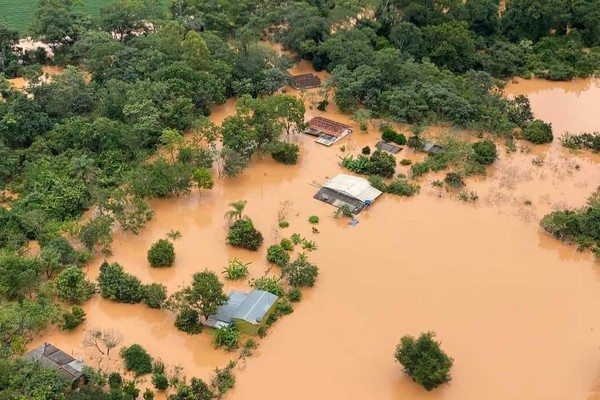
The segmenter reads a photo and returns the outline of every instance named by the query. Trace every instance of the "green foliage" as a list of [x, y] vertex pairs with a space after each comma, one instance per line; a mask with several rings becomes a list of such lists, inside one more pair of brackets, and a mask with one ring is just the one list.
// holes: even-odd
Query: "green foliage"
[[287, 294], [287, 299], [291, 302], [299, 302], [302, 298], [302, 292], [299, 288], [295, 287], [291, 287], [293, 288], [290, 288]]
[[109, 388], [114, 389], [120, 388], [123, 382], [123, 380], [121, 376], [118, 372], [113, 372], [109, 374], [108, 379]]
[[560, 138], [561, 144], [565, 147], [572, 149], [590, 149], [596, 152], [600, 151], [600, 133], [596, 132], [588, 133], [587, 132], [576, 135], [574, 134], [567, 133]]
[[29, 295], [39, 286], [39, 276], [41, 272], [41, 266], [38, 260], [20, 256], [14, 253], [0, 252], [0, 294], [10, 300], [12, 300]]
[[449, 357], [441, 350], [439, 342], [435, 341], [433, 332], [427, 332], [420, 335], [417, 339], [408, 335], [401, 338], [401, 340], [396, 349], [395, 358], [403, 367], [403, 371], [419, 384], [429, 391], [451, 380], [450, 371], [453, 363], [453, 359]]
[[130, 346], [123, 348], [120, 353], [122, 358], [124, 359], [125, 365], [127, 371], [133, 371], [136, 376], [144, 375], [152, 372], [152, 358], [143, 347], [137, 344], [134, 344]]
[[319, 223], [319, 217], [314, 215], [312, 215], [308, 218], [308, 222], [312, 224], [316, 224]]
[[72, 304], [81, 304], [91, 298], [95, 291], [95, 286], [92, 282], [85, 280], [85, 275], [81, 269], [77, 267], [70, 267], [60, 273], [55, 280], [55, 284], [57, 292], [57, 296], [62, 300], [66, 301]]
[[228, 243], [233, 246], [255, 251], [259, 248], [263, 241], [263, 236], [254, 226], [251, 220], [247, 219], [239, 219], [233, 223], [229, 229], [227, 237]]
[[413, 162], [409, 159], [403, 159], [400, 161], [400, 165], [405, 166], [411, 165], [412, 163]]
[[304, 239], [302, 243], [302, 249], [306, 250], [311, 251], [317, 250], [317, 246], [315, 242]]
[[4, 358], [0, 360], [0, 387], [5, 398], [38, 398], [35, 396], [40, 396], [40, 398], [50, 400], [59, 400], [64, 399], [64, 394], [68, 387], [70, 382], [61, 374], [57, 371], [46, 367], [39, 363], [30, 361], [18, 360], [14, 361]]
[[419, 192], [420, 188], [417, 184], [410, 183], [406, 178], [398, 178], [393, 181], [387, 186], [386, 192], [389, 193], [401, 196], [413, 196]]
[[304, 241], [301, 235], [297, 233], [295, 233], [290, 236], [290, 239], [294, 245], [297, 245]]
[[169, 395], [168, 400], [211, 400], [215, 398], [215, 395], [209, 386], [205, 382], [200, 379], [196, 378], [192, 378], [189, 385], [181, 384], [177, 387], [176, 393]]
[[289, 222], [287, 221], [280, 221], [278, 224], [279, 227], [281, 228], [285, 228], [289, 227]]
[[275, 310], [275, 313], [281, 316], [291, 314], [294, 310], [293, 306], [288, 299], [284, 299], [277, 302]]
[[352, 156], [344, 157], [341, 162], [340, 165], [354, 172], [362, 174], [373, 175], [378, 175], [388, 179], [394, 175], [396, 162], [394, 156], [378, 150], [377, 150], [369, 157], [360, 154], [355, 160]]
[[535, 120], [524, 128], [521, 135], [524, 139], [529, 141], [535, 144], [539, 144], [550, 143], [553, 139], [552, 128], [551, 124], [546, 123], [540, 120]]
[[235, 377], [233, 373], [234, 364], [230, 362], [227, 367], [223, 369], [215, 368], [215, 372], [211, 381], [211, 387], [221, 396], [226, 393], [229, 389], [233, 388], [235, 384]]
[[226, 327], [223, 327], [213, 330], [213, 340], [212, 342], [215, 348], [224, 347], [228, 351], [233, 351], [239, 347], [240, 333], [234, 326], [230, 326]]
[[297, 163], [300, 147], [296, 144], [277, 141], [270, 148], [270, 152], [272, 157], [277, 161], [284, 164], [289, 165], [293, 165]]
[[160, 239], [153, 244], [147, 253], [147, 257], [148, 261], [152, 267], [171, 267], [175, 260], [175, 253], [173, 244], [169, 241], [164, 239]]
[[472, 145], [473, 151], [472, 160], [483, 165], [490, 165], [498, 158], [496, 146], [494, 142], [490, 140], [485, 140], [476, 142]]
[[353, 218], [353, 215], [352, 210], [349, 205], [345, 204], [343, 204], [339, 207], [338, 207], [334, 214], [335, 219], [336, 218], [343, 217]]
[[161, 308], [163, 304], [167, 298], [166, 290], [166, 286], [162, 284], [158, 283], [152, 283], [143, 287], [143, 299], [145, 303], [148, 307], [157, 309]]
[[309, 262], [304, 254], [300, 254], [297, 259], [282, 269], [283, 275], [291, 286], [298, 287], [313, 287], [318, 275], [318, 270], [317, 266]]
[[206, 318], [215, 313], [220, 305], [224, 304], [227, 300], [227, 296], [223, 293], [223, 285], [219, 280], [216, 273], [206, 270], [193, 274], [192, 284], [171, 295], [166, 304], [166, 308], [178, 312], [188, 309], [196, 310], [201, 315]]
[[447, 173], [444, 179], [444, 182], [451, 188], [457, 189], [461, 188], [465, 186], [465, 183], [462, 176], [459, 174], [452, 172], [448, 173]]
[[211, 170], [207, 168], [196, 168], [192, 173], [192, 177], [194, 181], [199, 189], [212, 189], [214, 185], [214, 181]]
[[249, 284], [256, 289], [266, 291], [275, 295], [279, 297], [283, 296], [285, 292], [284, 288], [279, 284], [280, 280], [279, 278], [269, 277], [261, 277], [256, 279], [252, 279]]
[[283, 268], [289, 261], [290, 257], [286, 250], [280, 245], [271, 245], [267, 250], [266, 258], [268, 262], [273, 263]]
[[286, 251], [291, 251], [294, 249], [293, 244], [291, 240], [287, 238], [282, 238], [280, 242], [280, 246]]
[[163, 373], [154, 373], [152, 376], [152, 383], [155, 388], [160, 391], [164, 391], [168, 388], [169, 384], [167, 376]]
[[385, 126], [382, 131], [382, 139], [386, 142], [391, 142], [395, 143], [399, 145], [405, 145], [406, 143], [406, 139], [405, 135], [396, 132], [395, 130], [388, 126]]
[[226, 279], [232, 280], [243, 279], [249, 274], [248, 267], [251, 263], [245, 263], [237, 258], [232, 259], [234, 260], [229, 260], [227, 265], [224, 269], [223, 273], [226, 277]]
[[175, 321], [175, 326], [180, 330], [189, 334], [198, 334], [202, 332], [202, 325], [199, 320], [199, 314], [196, 310], [189, 308], [185, 308], [177, 314]]
[[387, 187], [386, 183], [382, 177], [375, 175], [370, 175], [368, 178], [369, 183], [375, 188], [381, 191], [382, 192], [386, 192], [387, 188]]
[[146, 400], [153, 400], [155, 396], [154, 392], [151, 389], [147, 388], [146, 389], [143, 394], [143, 399]]
[[80, 325], [85, 321], [86, 317], [86, 313], [81, 307], [77, 306], [72, 306], [71, 311], [67, 311], [63, 313], [63, 320], [61, 324], [61, 328], [65, 330], [70, 331], [74, 329]]
[[370, 155], [371, 153], [371, 148], [368, 146], [366, 146], [362, 148], [361, 153], [361, 154], [366, 155]]
[[122, 266], [117, 263], [110, 264], [105, 261], [100, 267], [100, 273], [98, 279], [98, 285], [101, 291], [102, 297], [119, 302], [126, 303], [139, 303], [144, 297], [144, 288], [140, 280], [136, 277], [125, 272]]

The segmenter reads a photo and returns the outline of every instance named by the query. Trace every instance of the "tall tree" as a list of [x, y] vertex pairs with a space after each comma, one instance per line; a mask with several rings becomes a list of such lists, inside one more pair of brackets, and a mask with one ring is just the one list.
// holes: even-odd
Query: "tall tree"
[[31, 29], [35, 36], [55, 48], [69, 41], [74, 41], [84, 31], [85, 23], [85, 18], [74, 9], [75, 4], [75, 0], [40, 0], [37, 11], [31, 25]]
[[223, 291], [223, 285], [219, 280], [215, 273], [207, 270], [193, 274], [192, 284], [173, 294], [167, 302], [167, 308], [179, 312], [185, 309], [192, 309], [197, 311], [206, 319], [217, 311], [218, 307], [227, 301], [227, 297]]

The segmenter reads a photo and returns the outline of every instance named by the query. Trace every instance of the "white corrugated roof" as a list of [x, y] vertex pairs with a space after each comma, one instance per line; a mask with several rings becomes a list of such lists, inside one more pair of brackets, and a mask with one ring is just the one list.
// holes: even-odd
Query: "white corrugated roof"
[[339, 174], [322, 186], [339, 192], [359, 200], [363, 202], [375, 200], [382, 192], [371, 186], [366, 179], [344, 174]]

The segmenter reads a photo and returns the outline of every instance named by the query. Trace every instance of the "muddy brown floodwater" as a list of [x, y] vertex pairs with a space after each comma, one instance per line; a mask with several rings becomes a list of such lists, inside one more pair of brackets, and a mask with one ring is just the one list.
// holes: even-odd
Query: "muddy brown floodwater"
[[[455, 194], [442, 193], [430, 186], [436, 175], [423, 178], [421, 194], [409, 199], [385, 195], [359, 217], [359, 224], [353, 228], [333, 218], [333, 208], [311, 198], [319, 184], [340, 172], [339, 156], [376, 142], [378, 132], [361, 133], [354, 122], [331, 106], [324, 114], [356, 128], [351, 137], [329, 148], [316, 144], [310, 136], [294, 136], [289, 139], [301, 146], [300, 162], [295, 166], [280, 165], [269, 158], [258, 159], [237, 179], [218, 179], [213, 190], [173, 199], [151, 201], [157, 216], [138, 237], [116, 231], [111, 261], [118, 261], [145, 283], [162, 281], [171, 292], [189, 282], [191, 273], [207, 268], [220, 273], [230, 258], [237, 257], [250, 262], [251, 277], [261, 276], [268, 267], [264, 260], [267, 246], [297, 232], [317, 242], [318, 250], [308, 256], [321, 268], [317, 286], [307, 291], [294, 313], [276, 322], [253, 356], [238, 370], [236, 387], [225, 397], [230, 400], [279, 399], [400, 400], [595, 399], [600, 388], [600, 287], [598, 266], [589, 254], [583, 254], [539, 231], [538, 218], [556, 207], [579, 207], [596, 187], [600, 170], [597, 157], [588, 153], [573, 154], [554, 145], [531, 148], [521, 144], [517, 152], [508, 156], [502, 149], [499, 161], [489, 170], [487, 179], [469, 179], [467, 190], [476, 192], [481, 199], [473, 205], [458, 201]], [[95, 298], [84, 306], [89, 316], [84, 326], [69, 334], [52, 329], [31, 346], [47, 340], [82, 358], [94, 367], [119, 368], [117, 353], [107, 360], [80, 346], [84, 328], [116, 328], [124, 334], [124, 344], [139, 343], [170, 366], [181, 365], [185, 375], [207, 378], [214, 366], [223, 366], [232, 355], [211, 348], [209, 333], [191, 337], [175, 330], [170, 313], [137, 305], [122, 305]], [[508, 85], [508, 94], [530, 93], [534, 114], [552, 122], [556, 130], [600, 130], [600, 122], [586, 104], [600, 102], [596, 80], [544, 88], [544, 83], [534, 81]], [[426, 392], [404, 375], [392, 356], [400, 336], [435, 330], [444, 350], [455, 359], [452, 382], [432, 392]], [[253, 253], [226, 246], [224, 214], [229, 202], [241, 199], [249, 201], [245, 212], [266, 237], [261, 251]], [[177, 261], [172, 269], [151, 269], [146, 260], [146, 249], [173, 228], [184, 235], [175, 242]], [[235, 111], [234, 101], [215, 108], [210, 118], [217, 123]], [[278, 229], [277, 217], [284, 204], [290, 228]], [[319, 235], [312, 234], [308, 216], [320, 215]], [[424, 157], [404, 148], [397, 159]], [[89, 267], [89, 276], [97, 276], [100, 258]], [[248, 287], [245, 283], [226, 283], [227, 289]], [[544, 158], [543, 166], [532, 165], [533, 158]], [[297, 70], [308, 71], [311, 65], [302, 62]], [[307, 119], [319, 113], [314, 109], [307, 109]]]

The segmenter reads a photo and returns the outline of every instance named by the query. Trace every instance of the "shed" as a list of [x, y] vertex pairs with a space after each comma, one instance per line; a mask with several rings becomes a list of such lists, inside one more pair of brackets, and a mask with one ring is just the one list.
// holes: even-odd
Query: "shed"
[[372, 186], [366, 179], [344, 174], [338, 174], [336, 177], [326, 182], [318, 192], [313, 196], [316, 199], [332, 205], [338, 208], [344, 204], [349, 206], [352, 212], [356, 214], [363, 210], [366, 206], [370, 204], [383, 193]]
[[379, 141], [376, 145], [375, 147], [379, 150], [381, 150], [396, 154], [401, 151], [402, 148], [398, 146], [387, 143], [383, 141]]
[[23, 359], [37, 362], [41, 364], [42, 366], [56, 370], [62, 375], [66, 377], [72, 385], [73, 388], [77, 387], [84, 383], [83, 367], [85, 366], [82, 361], [78, 360], [51, 344], [47, 343], [43, 343], [22, 357]]
[[344, 137], [350, 134], [352, 130], [350, 126], [322, 117], [315, 117], [308, 122], [307, 127], [303, 132], [313, 136], [317, 136], [316, 142], [326, 146], [330, 146]]
[[249, 293], [244, 293], [236, 291], [232, 291], [229, 295], [227, 303], [219, 307], [216, 313], [208, 318], [205, 324], [214, 328], [218, 328], [235, 325], [238, 330], [244, 333], [252, 335], [258, 334], [259, 329], [265, 325], [268, 318], [274, 310], [278, 297], [268, 292], [260, 290], [254, 290]]
[[298, 90], [305, 89], [315, 88], [321, 86], [321, 80], [316, 74], [312, 73], [305, 73], [307, 74], [293, 75], [291, 77], [291, 82], [293, 87]]
[[442, 147], [435, 144], [431, 142], [426, 142], [423, 148], [424, 152], [431, 155], [444, 153], [445, 151]]

